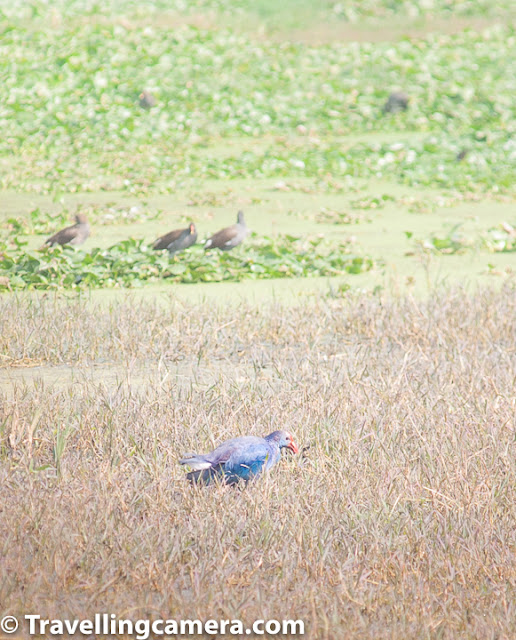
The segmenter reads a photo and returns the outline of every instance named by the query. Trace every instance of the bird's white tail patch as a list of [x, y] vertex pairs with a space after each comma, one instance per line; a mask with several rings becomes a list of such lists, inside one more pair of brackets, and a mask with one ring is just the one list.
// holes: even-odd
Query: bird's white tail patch
[[181, 460], [180, 459], [180, 464], [190, 466], [192, 470], [196, 471], [210, 468], [212, 466], [211, 463], [194, 459], [196, 458], [186, 458]]

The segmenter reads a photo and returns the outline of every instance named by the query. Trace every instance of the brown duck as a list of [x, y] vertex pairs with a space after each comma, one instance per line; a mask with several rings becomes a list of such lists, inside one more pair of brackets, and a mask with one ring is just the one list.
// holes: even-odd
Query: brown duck
[[232, 249], [239, 245], [243, 241], [249, 230], [245, 222], [243, 212], [239, 210], [237, 218], [237, 223], [231, 226], [225, 228], [219, 231], [209, 238], [204, 245], [204, 249], [207, 250], [214, 248], [219, 248], [220, 250], [227, 251]]
[[46, 247], [50, 247], [56, 245], [63, 245], [68, 244], [77, 246], [83, 244], [90, 234], [90, 227], [85, 214], [80, 213], [75, 216], [76, 224], [65, 228], [61, 230], [46, 240], [43, 246]]
[[167, 249], [171, 255], [183, 250], [193, 245], [197, 239], [197, 231], [194, 223], [190, 223], [188, 228], [175, 230], [168, 233], [160, 237], [153, 243], [152, 248], [156, 250], [163, 250]]

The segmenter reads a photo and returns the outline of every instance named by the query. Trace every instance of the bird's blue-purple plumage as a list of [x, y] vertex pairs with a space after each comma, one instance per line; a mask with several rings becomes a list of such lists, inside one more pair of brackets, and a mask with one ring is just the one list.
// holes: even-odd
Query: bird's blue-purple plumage
[[287, 433], [283, 431], [276, 431], [264, 438], [253, 436], [246, 436], [234, 438], [224, 442], [211, 452], [207, 454], [196, 454], [183, 458], [179, 463], [191, 466], [194, 470], [186, 474], [189, 480], [206, 484], [218, 477], [227, 484], [233, 484], [241, 480], [248, 481], [262, 472], [269, 469], [280, 460], [280, 449], [287, 446]]

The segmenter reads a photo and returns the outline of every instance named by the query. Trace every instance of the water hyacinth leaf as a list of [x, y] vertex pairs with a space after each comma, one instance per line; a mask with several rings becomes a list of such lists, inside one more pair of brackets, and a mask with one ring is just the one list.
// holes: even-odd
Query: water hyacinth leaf
[[247, 278], [257, 279], [333, 275], [346, 272], [357, 273], [373, 268], [373, 260], [351, 256], [349, 243], [331, 244], [321, 238], [300, 238], [293, 236], [281, 236], [275, 239], [264, 238], [249, 245], [239, 253], [226, 254], [217, 252], [205, 253], [197, 247], [172, 260], [149, 249], [142, 240], [124, 240], [107, 250], [92, 249], [90, 253], [65, 247], [50, 250], [38, 258], [22, 251], [8, 253], [0, 263], [0, 277], [6, 277], [11, 288], [54, 288], [58, 286], [66, 288], [86, 287], [133, 286], [145, 281], [164, 279], [175, 282], [201, 282], [240, 281]]

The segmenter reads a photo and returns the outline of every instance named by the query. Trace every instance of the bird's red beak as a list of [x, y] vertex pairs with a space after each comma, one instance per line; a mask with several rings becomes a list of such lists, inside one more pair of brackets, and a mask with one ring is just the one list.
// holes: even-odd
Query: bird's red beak
[[297, 446], [293, 440], [291, 440], [289, 444], [288, 443], [287, 448], [293, 452], [295, 454], [297, 454], [299, 450]]

